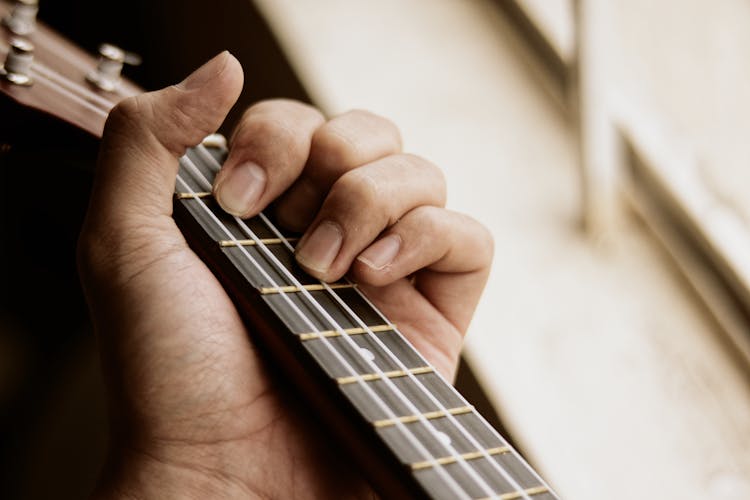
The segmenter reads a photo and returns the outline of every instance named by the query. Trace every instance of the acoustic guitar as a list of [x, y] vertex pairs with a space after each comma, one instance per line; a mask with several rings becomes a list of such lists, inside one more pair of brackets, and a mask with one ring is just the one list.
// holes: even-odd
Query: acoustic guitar
[[[265, 213], [245, 220], [223, 213], [211, 196], [212, 182], [226, 155], [226, 145], [213, 136], [187, 152], [180, 160], [174, 196], [174, 218], [193, 249], [207, 264], [229, 293], [257, 342], [299, 390], [348, 451], [383, 498], [556, 500], [555, 493], [494, 428], [416, 351], [394, 325], [349, 280], [326, 284], [307, 275], [294, 263], [294, 235], [284, 234]], [[4, 18], [0, 46], [0, 108], [5, 116], [42, 116], [76, 128], [100, 138], [108, 112], [124, 97], [139, 93], [142, 89], [120, 77], [120, 69], [133, 57], [114, 46], [101, 46], [99, 62], [35, 20], [37, 0], [19, 0], [13, 6], [0, 2], [0, 18]]]

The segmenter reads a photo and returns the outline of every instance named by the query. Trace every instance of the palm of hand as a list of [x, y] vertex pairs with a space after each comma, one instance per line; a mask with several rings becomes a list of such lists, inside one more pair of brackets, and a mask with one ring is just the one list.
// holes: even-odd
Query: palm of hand
[[[267, 497], [289, 497], [305, 491], [313, 498], [341, 498], [367, 495], [368, 491], [337, 445], [326, 440], [307, 416], [302, 416], [288, 396], [267, 373], [266, 360], [260, 358], [234, 305], [212, 273], [188, 247], [170, 219], [154, 230], [163, 237], [138, 250], [144, 254], [127, 254], [131, 266], [143, 262], [119, 288], [118, 293], [142, 304], [135, 312], [128, 308], [128, 318], [119, 323], [124, 330], [141, 332], [138, 336], [124, 335], [115, 352], [124, 356], [104, 364], [120, 367], [117, 386], [125, 388], [126, 397], [118, 397], [116, 407], [126, 428], [136, 433], [130, 443], [133, 452], [158, 456], [160, 461], [174, 461], [175, 457], [226, 456], [247, 457], [234, 463], [228, 476], [249, 491]], [[406, 299], [386, 302], [380, 301], [386, 314], [393, 313], [398, 317], [410, 309], [413, 317], [402, 318], [410, 323], [435, 325], [442, 318], [413, 316], [415, 300]], [[394, 285], [416, 300], [418, 292], [406, 281]], [[185, 467], [203, 468], [200, 464], [182, 460]], [[372, 288], [373, 299], [389, 293]], [[420, 340], [420, 331], [411, 330], [414, 339]]]

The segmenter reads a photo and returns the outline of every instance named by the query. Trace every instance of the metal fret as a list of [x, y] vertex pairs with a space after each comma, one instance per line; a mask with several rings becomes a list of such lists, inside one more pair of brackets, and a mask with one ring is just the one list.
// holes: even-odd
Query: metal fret
[[[370, 422], [411, 414], [432, 412], [467, 405], [466, 401], [452, 388], [443, 382], [438, 373], [430, 372], [415, 377], [405, 376], [389, 379], [378, 379], [368, 382], [379, 398], [387, 402], [392, 411], [391, 413], [384, 412], [373, 405], [360, 384], [346, 384], [338, 386], [350, 401], [356, 406], [370, 426]], [[398, 438], [402, 433], [397, 425], [392, 427], [374, 428], [383, 439], [387, 441], [386, 436], [393, 433], [397, 439], [392, 443], [395, 447], [404, 442]], [[386, 385], [385, 380], [390, 380], [404, 394], [411, 400], [411, 405], [406, 404]], [[431, 390], [433, 397], [437, 399], [437, 403], [425, 394], [416, 381], [418, 380]], [[412, 424], [410, 430], [416, 432], [423, 429], [431, 435], [429, 426]], [[424, 459], [418, 456], [413, 457], [403, 459], [403, 463], [409, 463]], [[408, 447], [401, 451], [406, 455], [415, 451], [412, 447]], [[489, 447], [499, 446], [506, 444], [495, 441]], [[429, 422], [436, 424], [446, 419], [438, 419]], [[471, 447], [462, 451], [472, 451], [478, 447]], [[430, 442], [438, 443], [432, 434]], [[440, 457], [441, 451], [432, 454]]]
[[498, 497], [486, 497], [479, 500], [490, 500], [495, 498], [499, 498], [501, 500], [516, 500], [524, 497], [525, 496], [531, 496], [540, 495], [546, 493], [550, 493], [549, 487], [541, 486], [537, 486], [539, 487], [529, 488], [522, 491], [517, 491], [500, 494]]
[[[351, 326], [342, 321], [337, 329], [324, 331], [322, 336], [315, 335], [301, 342], [304, 349], [311, 354], [326, 372], [329, 377], [334, 379], [376, 371], [370, 363], [375, 363], [382, 372], [394, 371], [421, 367], [427, 364], [406, 342], [403, 338], [386, 324], [375, 324], [369, 327]], [[384, 418], [395, 418], [402, 415], [420, 412], [412, 410], [397, 412], [391, 415], [374, 417], [367, 420], [372, 421]], [[327, 344], [336, 350], [354, 370], [354, 373], [333, 356]], [[390, 357], [389, 352], [397, 355], [401, 363], [396, 362]], [[422, 411], [433, 411], [441, 408], [430, 408]], [[384, 348], [378, 341], [385, 345]]]
[[391, 378], [404, 377], [410, 374], [418, 375], [419, 374], [431, 373], [435, 371], [433, 367], [429, 366], [425, 366], [421, 367], [413, 368], [406, 370], [398, 370], [383, 372], [382, 375], [378, 373], [371, 373], [337, 378], [336, 380], [339, 385], [342, 385], [354, 383], [360, 380], [371, 381], [382, 379], [384, 377]]
[[[197, 196], [187, 193], [177, 192], [174, 196], [175, 200], [183, 205], [201, 225], [214, 241], [230, 240], [233, 238], [239, 240], [247, 238], [247, 237], [232, 216], [225, 213], [212, 196], [199, 185], [192, 186]], [[271, 230], [255, 217], [245, 221], [260, 239], [276, 237]], [[215, 223], [210, 216], [209, 212], [219, 220], [223, 228]], [[230, 233], [231, 237], [227, 235], [224, 228]]]
[[[237, 240], [221, 240], [218, 242], [221, 247], [252, 246], [254, 246], [257, 244], [255, 240], [249, 239], [239, 239]], [[273, 245], [280, 244], [284, 243], [284, 239], [279, 238], [266, 238], [257, 240], [259, 243], [265, 245]], [[288, 242], [295, 242], [300, 239], [296, 237], [290, 237], [285, 239]]]
[[174, 194], [177, 199], [186, 200], [193, 199], [206, 198], [212, 196], [212, 193], [208, 192], [202, 192], [197, 192], [193, 193], [187, 192], [178, 192]]
[[396, 422], [409, 423], [420, 421], [422, 417], [428, 419], [435, 419], [445, 417], [449, 414], [452, 415], [460, 415], [473, 412], [475, 407], [469, 405], [461, 407], [451, 408], [446, 411], [440, 411], [428, 412], [416, 415], [410, 415], [399, 417], [395, 419], [385, 419], [374, 421], [373, 424], [375, 427], [380, 428], [396, 425]]
[[[175, 206], [194, 217], [203, 229], [217, 259], [233, 268], [229, 278], [246, 280], [245, 294], [259, 294], [261, 309], [281, 322], [285, 334], [295, 334], [302, 342], [299, 347], [338, 385], [337, 391], [351, 403], [361, 417], [364, 431], [373, 433], [396, 455], [417, 485], [433, 498], [449, 498], [445, 479], [454, 479], [471, 498], [479, 498], [497, 491], [496, 499], [515, 500], [531, 495], [554, 494], [542, 486], [524, 461], [476, 414], [474, 410], [413, 348], [397, 329], [360, 295], [354, 284], [342, 283], [326, 285], [307, 275], [295, 262], [293, 250], [285, 244], [298, 238], [286, 239], [264, 216], [238, 220], [222, 211], [209, 191], [216, 168], [198, 154], [188, 151], [200, 173], [191, 166], [175, 197]], [[373, 405], [373, 397], [384, 405]], [[405, 431], [412, 439], [404, 439]], [[440, 459], [426, 461], [429, 456]], [[464, 461], [472, 461], [469, 469]]]
[[366, 329], [360, 327], [348, 328], [341, 330], [328, 330], [317, 332], [312, 332], [299, 334], [298, 337], [301, 340], [307, 340], [318, 339], [322, 337], [339, 337], [343, 335], [354, 335], [365, 334], [371, 332], [376, 333], [390, 331], [395, 331], [397, 325], [393, 324], [386, 324], [382, 325], [377, 325], [369, 327]]
[[481, 450], [462, 454], [455, 456], [448, 456], [437, 458], [432, 461], [421, 461], [410, 464], [411, 469], [415, 471], [417, 470], [426, 469], [433, 467], [437, 464], [442, 465], [452, 464], [458, 461], [459, 457], [464, 460], [472, 460], [484, 457], [485, 453], [490, 456], [508, 453], [512, 450], [506, 446], [502, 446], [500, 447], [492, 448], [482, 451]]
[[[309, 291], [319, 291], [326, 290], [326, 285], [322, 284], [308, 284], [301, 287], [295, 286], [269, 287], [263, 287], [259, 288], [260, 293], [265, 295], [270, 294], [288, 293], [301, 292], [303, 289]], [[333, 289], [354, 288], [357, 284], [347, 283], [335, 283], [333, 284], [328, 284], [327, 287]]]
[[[298, 334], [309, 333], [311, 330], [326, 331], [332, 329], [332, 325], [319, 312], [301, 293], [292, 293], [288, 294], [270, 294], [262, 295], [263, 300], [271, 306], [292, 333]], [[359, 326], [345, 314], [332, 298], [330, 293], [325, 290], [309, 292], [313, 297], [336, 321], [338, 326], [345, 329], [354, 328]], [[307, 315], [306, 321], [290, 313], [287, 298], [293, 302]], [[372, 314], [366, 320], [367, 324], [381, 324], [383, 320]], [[356, 289], [342, 289], [335, 292], [345, 294], [356, 291]], [[314, 324], [312, 329], [309, 323]], [[308, 345], [309, 341], [303, 344]]]

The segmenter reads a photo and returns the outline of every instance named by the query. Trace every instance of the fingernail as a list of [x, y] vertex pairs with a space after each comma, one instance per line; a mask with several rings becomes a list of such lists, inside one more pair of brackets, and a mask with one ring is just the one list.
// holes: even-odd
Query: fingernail
[[260, 166], [252, 162], [244, 162], [230, 169], [218, 182], [214, 189], [217, 201], [225, 211], [233, 215], [240, 216], [249, 212], [261, 197], [266, 185], [266, 173]]
[[192, 73], [179, 84], [184, 90], [194, 90], [202, 87], [220, 73], [224, 68], [226, 66], [228, 51], [224, 51], [214, 57]]
[[389, 235], [377, 241], [358, 256], [357, 259], [369, 267], [376, 270], [381, 270], [390, 264], [399, 252], [401, 245], [401, 237], [397, 235]]
[[299, 263], [308, 268], [323, 273], [327, 272], [333, 262], [338, 254], [342, 244], [343, 236], [341, 229], [337, 224], [329, 221], [324, 221], [318, 225], [311, 235], [302, 242], [302, 246], [297, 249], [296, 254], [296, 258]]

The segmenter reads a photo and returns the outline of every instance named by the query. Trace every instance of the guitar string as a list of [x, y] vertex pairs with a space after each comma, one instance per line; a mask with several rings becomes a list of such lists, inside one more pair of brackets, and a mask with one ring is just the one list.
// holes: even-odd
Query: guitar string
[[[530, 466], [527, 462], [514, 447], [510, 445], [507, 441], [485, 418], [482, 414], [477, 411], [456, 388], [446, 380], [440, 372], [436, 372], [437, 374], [447, 386], [454, 390], [455, 393], [465, 405], [472, 407], [471, 413], [481, 421], [482, 425], [492, 433], [503, 445], [509, 449], [511, 454], [517, 459], [534, 478], [552, 494], [554, 494], [552, 489], [548, 483], [540, 476], [534, 468]], [[381, 321], [388, 321], [383, 314], [370, 300], [365, 294], [358, 289], [355, 289], [359, 295], [376, 313], [380, 317]], [[418, 356], [423, 360], [423, 356], [419, 352], [415, 350]]]
[[[494, 469], [501, 474], [512, 487], [519, 491], [523, 491], [520, 485], [487, 451], [487, 447], [481, 444], [477, 439], [434, 395], [421, 381], [416, 375], [408, 371], [402, 360], [386, 347], [382, 341], [351, 309], [349, 305], [343, 300], [338, 292], [330, 287], [327, 283], [321, 282], [325, 288], [346, 311], [356, 320], [360, 327], [366, 331], [366, 335], [371, 338], [386, 351], [389, 356], [426, 395], [435, 404], [443, 411], [447, 420], [480, 452], [483, 457], [487, 459]], [[440, 373], [436, 371], [441, 381], [455, 394], [460, 394], [444, 379]], [[386, 319], [375, 306], [368, 300], [367, 302], [374, 311], [384, 320]], [[503, 438], [499, 441], [505, 446], [509, 446]], [[403, 333], [396, 328], [395, 331], [404, 338]], [[464, 403], [468, 405], [466, 399], [460, 398]], [[266, 220], [266, 216], [261, 213], [261, 217]], [[425, 362], [424, 358], [420, 355], [421, 359]], [[361, 297], [365, 295], [360, 292]]]
[[[464, 498], [471, 498], [449, 473], [444, 468], [430, 452], [426, 450], [416, 436], [411, 433], [390, 409], [377, 395], [368, 384], [358, 377], [358, 383], [364, 387], [366, 392], [370, 392], [373, 400], [380, 405], [389, 418], [394, 419], [404, 435], [411, 441], [420, 452], [434, 467], [438, 473], [455, 493]], [[55, 87], [62, 93], [69, 96], [80, 103], [104, 117], [108, 116], [108, 111], [104, 109], [96, 108], [82, 98], [70, 93], [69, 91], [48, 79], [43, 78], [37, 78], [53, 87]], [[329, 349], [333, 352], [334, 356], [342, 356], [328, 342], [325, 337], [321, 337]], [[249, 260], [258, 267], [261, 272], [264, 272], [242, 246], [238, 245]], [[342, 364], [347, 365], [349, 370], [353, 375], [357, 376], [356, 371], [349, 365], [344, 358], [341, 358]], [[215, 216], [199, 198], [195, 198], [209, 214], [215, 218]], [[217, 218], [216, 221], [228, 235], [236, 243], [233, 236], [223, 225]], [[310, 322], [303, 313], [297, 309], [296, 311], [303, 321]], [[295, 310], [296, 305], [283, 292], [281, 293]], [[177, 175], [177, 181], [184, 184], [189, 188], [182, 179]], [[319, 332], [315, 326], [310, 323], [311, 329]], [[115, 105], [108, 102], [110, 108]], [[383, 380], [389, 380], [385, 376]], [[491, 491], [487, 491], [492, 495], [494, 495]], [[273, 281], [269, 276], [269, 281]]]
[[[483, 456], [488, 459], [494, 468], [507, 480], [510, 485], [518, 490], [523, 490], [516, 482], [489, 454], [486, 450], [474, 437], [466, 428], [462, 426], [440, 401], [436, 399], [432, 393], [428, 390], [416, 376], [407, 370], [402, 361], [385, 346], [382, 342], [351, 310], [346, 303], [342, 301], [339, 295], [334, 292], [325, 284], [324, 285], [331, 294], [347, 311], [367, 332], [374, 340], [397, 364], [418, 387], [426, 394], [439, 409], [445, 413], [453, 425], [474, 445], [477, 450], [481, 450]], [[263, 214], [261, 214], [269, 228], [278, 234], [281, 234], [278, 231]], [[433, 433], [438, 432], [430, 422], [427, 422], [428, 426]], [[289, 243], [280, 235], [285, 244], [290, 247]], [[382, 316], [376, 307], [372, 306], [378, 314]], [[447, 387], [452, 387], [448, 384], [443, 380]], [[199, 149], [207, 154], [204, 149]], [[507, 445], [501, 438], [500, 441]], [[423, 423], [427, 420], [422, 418]], [[214, 159], [208, 155], [212, 160]], [[310, 298], [311, 301], [315, 299]]]
[[[324, 288], [344, 309], [350, 317], [358, 323], [368, 337], [375, 341], [383, 351], [393, 359], [400, 368], [435, 405], [439, 410], [449, 417], [453, 416], [448, 409], [442, 404], [383, 342], [374, 333], [361, 319], [331, 288], [327, 283], [320, 281]], [[343, 333], [343, 329], [329, 314], [321, 304], [302, 288], [300, 283], [272, 253], [265, 246], [257, 237], [253, 231], [239, 218], [235, 217], [236, 222], [241, 226], [243, 230], [274, 262], [303, 293], [310, 302], [323, 314], [334, 329]], [[399, 388], [387, 378], [383, 378], [386, 384], [410, 409], [432, 434], [436, 438], [441, 434], [430, 420], [425, 417]], [[486, 485], [488, 494], [494, 495], [494, 489], [473, 469], [450, 443], [446, 443], [439, 439], [435, 440], [443, 445], [449, 453], [472, 477], [481, 486]], [[266, 225], [270, 229], [292, 250], [291, 245], [262, 212], [260, 216]], [[515, 489], [520, 490], [520, 486], [515, 485], [513, 480], [504, 470], [500, 469], [501, 473]], [[454, 418], [452, 422], [456, 427], [460, 428], [471, 442], [471, 435]], [[494, 463], [490, 456], [475, 439], [472, 444]], [[344, 340], [350, 344], [355, 349], [359, 347], [349, 335], [343, 335]], [[367, 359], [368, 364], [374, 368], [382, 377], [382, 372], [372, 359]], [[203, 148], [203, 152], [220, 168], [217, 161]], [[203, 174], [198, 172], [206, 184], [210, 184]]]
[[[497, 464], [469, 432], [460, 424], [450, 412], [446, 411], [446, 415], [475, 446], [483, 451], [483, 455], [489, 460], [508, 481], [511, 485], [517, 488], [522, 493], [524, 498], [528, 498], [524, 491], [506, 471]], [[332, 296], [346, 309], [349, 314], [367, 330], [368, 335], [372, 335], [375, 340], [396, 362], [402, 369], [406, 368], [399, 358], [389, 350], [371, 330], [362, 321], [349, 307], [340, 297], [337, 293], [324, 284]], [[442, 406], [436, 399], [413, 374], [405, 370], [408, 376], [420, 386], [428, 396], [432, 400]], [[499, 440], [507, 446], [507, 444], [500, 434], [486, 422], [486, 421], [474, 408], [471, 412], [478, 415], [483, 422]], [[113, 104], [87, 89], [79, 87], [91, 97], [109, 107]], [[385, 319], [382, 314], [360, 291], [355, 289], [356, 291], [385, 322]], [[266, 223], [272, 231], [280, 235], [278, 231], [263, 214], [260, 214]], [[534, 470], [527, 466], [534, 476], [543, 484], [543, 481]], [[47, 77], [51, 78], [58, 74], [52, 70], [48, 70]], [[521, 462], [523, 465], [525, 463], [515, 450], [508, 446]], [[438, 373], [439, 378], [450, 388], [452, 386], [446, 382], [442, 375]], [[286, 239], [280, 236], [284, 243], [291, 249], [293, 249]], [[465, 402], [464, 398], [457, 391], [453, 391]], [[89, 103], [85, 101], [80, 101], [88, 105]], [[198, 145], [201, 150], [203, 145]], [[215, 161], [215, 159], [209, 155], [210, 158]], [[444, 406], [442, 410], [448, 410]], [[63, 84], [67, 80], [62, 80]]]
[[[34, 64], [33, 69], [39, 74], [44, 75], [47, 79], [52, 80], [61, 85], [73, 91], [80, 90], [80, 86], [69, 79], [63, 76], [51, 69], [39, 64]], [[103, 106], [107, 106], [111, 107], [111, 101], [108, 100], [90, 91], [85, 93], [89, 99], [97, 102]]]
[[[358, 325], [364, 330], [366, 335], [378, 345], [396, 364], [439, 409], [445, 413], [447, 419], [490, 463], [495, 470], [514, 488], [519, 492], [525, 489], [488, 453], [486, 448], [476, 438], [432, 393], [415, 374], [411, 373], [401, 359], [386, 346], [383, 342], [372, 330], [351, 308], [341, 297], [338, 293], [325, 282], [320, 281], [324, 288]], [[277, 237], [282, 241], [289, 251], [294, 252], [294, 248], [273, 223], [262, 212], [258, 215]], [[200, 144], [196, 149], [204, 159], [214, 164], [215, 168], [220, 169], [222, 165]], [[368, 299], [355, 287], [360, 296], [364, 298], [368, 304], [380, 317], [383, 322], [391, 324], [373, 303]], [[438, 372], [441, 381], [456, 394], [460, 394]], [[500, 438], [500, 442], [507, 446], [508, 444], [504, 439]], [[207, 179], [201, 174], [205, 182], [209, 184]], [[396, 329], [399, 335], [403, 338], [403, 334]], [[440, 432], [433, 428], [434, 432]], [[521, 459], [522, 464], [526, 463]], [[461, 398], [465, 403], [465, 398]], [[423, 357], [418, 355], [426, 362]]]
[[[274, 265], [278, 267], [275, 271], [286, 275], [291, 282], [309, 302], [326, 320], [334, 330], [344, 333], [344, 329], [302, 285], [294, 276], [277, 258], [247, 225], [238, 217], [233, 217], [246, 234]], [[426, 419], [414, 404], [372, 360], [362, 357], [363, 361], [368, 364], [390, 390], [395, 395], [405, 404], [407, 408], [421, 420], [434, 435], [438, 437], [438, 431], [430, 421]], [[496, 496], [493, 490], [451, 445], [436, 439], [436, 441], [444, 446], [449, 453], [486, 494], [492, 497]], [[203, 189], [211, 190], [211, 184], [189, 158], [185, 155], [186, 163], [194, 175], [201, 177], [204, 185]], [[341, 357], [337, 350], [328, 340], [325, 336], [320, 336], [326, 346], [337, 358]], [[358, 352], [359, 347], [349, 335], [342, 335], [344, 341], [350, 344], [354, 352]], [[362, 381], [361, 374], [353, 373], [358, 381]], [[318, 328], [310, 324], [314, 332], [321, 333]], [[297, 309], [295, 311], [305, 320], [303, 313]], [[388, 411], [396, 417], [395, 421], [399, 421], [395, 413]], [[447, 411], [443, 405], [441, 409]], [[408, 434], [412, 435], [411, 429]], [[274, 282], [273, 286], [278, 286]], [[434, 459], [434, 464], [438, 462]], [[248, 258], [253, 259], [247, 254]], [[390, 350], [384, 347], [386, 351]]]
[[[44, 75], [47, 79], [56, 81], [59, 84], [73, 91], [79, 90], [84, 95], [91, 99], [100, 103], [107, 109], [113, 107], [114, 103], [106, 98], [100, 96], [88, 88], [82, 86], [42, 63], [36, 60], [34, 60], [31, 67], [32, 71]], [[84, 64], [79, 60], [68, 56], [70, 51], [62, 50], [56, 51], [58, 43], [47, 43], [46, 48], [51, 51], [55, 51], [55, 55], [65, 59], [74, 67], [84, 72], [89, 68], [89, 64]], [[4, 57], [11, 47], [0, 41], [0, 51]], [[124, 88], [120, 91], [116, 90], [115, 92], [120, 92], [120, 97], [126, 97], [129, 95]], [[39, 34], [45, 34], [42, 30]]]
[[[40, 63], [34, 62], [31, 67], [32, 76], [36, 82], [41, 82], [53, 88], [62, 94], [72, 99], [95, 113], [99, 113], [103, 110], [81, 96], [87, 95], [101, 104], [110, 108], [114, 105], [111, 102], [97, 95], [88, 89], [74, 83], [69, 79]], [[0, 42], [0, 51], [7, 53], [8, 46]], [[75, 90], [79, 90], [82, 95], [76, 94]], [[106, 117], [108, 111], [104, 110], [104, 116]]]
[[[399, 428], [402, 433], [428, 461], [437, 467], [438, 473], [455, 493], [464, 498], [471, 498], [463, 488], [437, 461], [410, 430], [402, 423]], [[339, 352], [329, 343], [325, 337], [321, 337], [325, 342], [326, 346], [345, 368], [350, 373], [356, 377], [356, 381], [389, 418], [397, 418], [396, 414], [389, 407], [362, 378], [357, 376], [357, 372]], [[196, 197], [195, 199], [209, 216], [237, 246], [247, 258], [273, 286], [278, 287], [275, 282], [245, 249], [243, 245], [239, 245], [235, 237], [207, 206], [202, 199]], [[287, 303], [307, 325], [310, 331], [320, 331], [289, 297], [286, 292], [280, 291], [280, 294]], [[195, 194], [191, 187], [178, 175], [177, 182], [182, 184], [188, 193]]]
[[[43, 83], [53, 88], [62, 94], [68, 97], [82, 105], [91, 111], [98, 113], [102, 110], [95, 105], [48, 78], [44, 78], [37, 70], [37, 67], [32, 67], [32, 73], [34, 76], [35, 83]], [[106, 113], [104, 115], [106, 118]]]
[[[502, 442], [511, 449], [512, 453], [523, 463], [525, 462], [512, 447], [508, 446], [503, 437], [490, 425], [486, 421], [483, 416], [474, 409], [471, 412], [476, 414], [490, 431]], [[64, 84], [69, 81], [59, 75], [53, 70], [45, 70], [44, 66], [39, 64], [35, 64], [34, 69], [41, 73], [46, 73], [46, 75], [50, 80], [55, 79]], [[114, 104], [102, 98], [88, 89], [78, 86], [78, 88], [89, 95], [92, 99], [104, 104], [106, 107], [111, 108]], [[93, 108], [90, 103], [69, 92], [66, 91], [57, 85], [53, 85], [51, 81], [46, 82], [54, 87], [58, 87], [58, 89], [70, 97], [78, 101], [78, 102], [91, 109]], [[373, 305], [361, 291], [355, 288], [356, 293], [368, 303], [375, 312], [377, 314], [385, 321], [387, 321], [380, 311]], [[270, 229], [279, 235], [278, 231], [263, 214], [260, 214], [265, 220]], [[341, 300], [337, 293], [329, 289], [329, 292], [345, 307], [349, 309], [347, 305]], [[544, 480], [531, 468], [527, 466], [531, 473], [544, 485]], [[445, 381], [439, 372], [438, 375], [448, 387], [453, 387]], [[468, 402], [456, 391], [455, 392], [468, 406]], [[292, 248], [282, 235], [281, 238], [288, 247]], [[0, 49], [8, 49], [4, 44], [0, 43]], [[402, 367], [403, 365], [398, 358], [394, 358]], [[69, 89], [72, 86], [74, 91], [76, 87], [74, 83], [73, 85], [68, 85]], [[410, 377], [416, 379], [413, 374], [407, 372]], [[354, 315], [352, 316], [361, 322], [361, 320]], [[421, 355], [417, 351], [417, 354], [421, 359]], [[101, 113], [105, 116], [106, 116], [106, 113]], [[376, 335], [375, 338], [379, 340]], [[432, 395], [427, 392], [428, 395]]]

